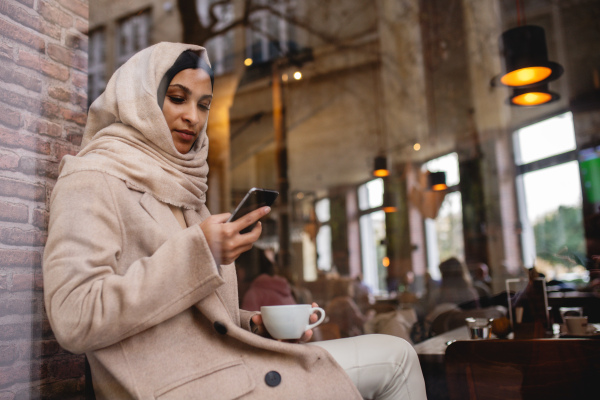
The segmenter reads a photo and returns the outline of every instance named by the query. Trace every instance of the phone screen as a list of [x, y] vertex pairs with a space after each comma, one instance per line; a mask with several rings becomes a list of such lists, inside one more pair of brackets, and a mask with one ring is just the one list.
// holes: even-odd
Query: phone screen
[[[274, 202], [278, 195], [278, 191], [258, 188], [252, 188], [248, 192], [227, 221], [231, 222], [236, 220], [250, 212], [264, 206], [271, 206]], [[251, 231], [255, 224], [253, 224], [239, 232], [244, 233]]]

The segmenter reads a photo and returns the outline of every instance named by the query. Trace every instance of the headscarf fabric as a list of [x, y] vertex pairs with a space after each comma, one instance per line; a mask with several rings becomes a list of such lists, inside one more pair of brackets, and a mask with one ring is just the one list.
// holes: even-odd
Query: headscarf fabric
[[191, 68], [194, 69], [201, 69], [208, 73], [211, 80], [211, 89], [214, 89], [214, 74], [211, 67], [199, 56], [194, 52], [190, 50], [186, 50], [179, 56], [171, 68], [164, 75], [159, 85], [157, 92], [157, 96], [159, 107], [162, 109], [168, 87], [173, 77], [183, 70]]
[[206, 125], [202, 128], [198, 138], [188, 153], [182, 154], [175, 148], [170, 131], [157, 99], [159, 84], [184, 51], [193, 51], [209, 69], [210, 65], [205, 48], [195, 45], [162, 42], [147, 48], [134, 55], [113, 74], [104, 92], [91, 105], [80, 151], [76, 156], [65, 156], [61, 162], [59, 178], [81, 171], [100, 171], [123, 180], [132, 188], [152, 195], [160, 201], [182, 208], [199, 211], [205, 203], [208, 171], [207, 157], [208, 153], [208, 139], [206, 133]]

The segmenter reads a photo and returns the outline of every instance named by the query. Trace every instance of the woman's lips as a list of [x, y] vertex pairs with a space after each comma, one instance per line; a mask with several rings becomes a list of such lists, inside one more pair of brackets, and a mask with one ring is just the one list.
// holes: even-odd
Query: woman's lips
[[185, 140], [193, 140], [195, 137], [195, 133], [191, 131], [183, 130], [176, 130], [181, 137]]

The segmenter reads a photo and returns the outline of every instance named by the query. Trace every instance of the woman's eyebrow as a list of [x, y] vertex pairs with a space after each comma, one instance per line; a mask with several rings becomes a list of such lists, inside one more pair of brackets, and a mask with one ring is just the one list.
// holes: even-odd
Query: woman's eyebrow
[[191, 95], [191, 90], [185, 86], [180, 84], [171, 84], [173, 85], [169, 85], [169, 88], [173, 87], [177, 87], [184, 91], [186, 94]]
[[[192, 91], [187, 87], [181, 84], [171, 84], [170, 86], [169, 84], [169, 89], [173, 87], [175, 87], [179, 88], [184, 91], [187, 95], [191, 96], [192, 95]], [[214, 98], [212, 94], [206, 94], [202, 96], [201, 96], [200, 100], [210, 99]]]

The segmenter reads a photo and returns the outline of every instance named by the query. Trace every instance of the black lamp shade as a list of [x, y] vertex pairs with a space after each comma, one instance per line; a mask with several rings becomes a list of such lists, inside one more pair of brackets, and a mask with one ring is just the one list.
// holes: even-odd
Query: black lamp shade
[[373, 175], [377, 177], [385, 177], [389, 175], [389, 170], [387, 166], [387, 158], [384, 156], [377, 156], [374, 161], [374, 168]]
[[441, 191], [447, 189], [446, 180], [446, 176], [445, 172], [439, 171], [437, 172], [430, 172], [429, 177], [428, 175], [429, 185], [430, 189], [434, 191]]
[[492, 85], [502, 85], [512, 87], [529, 87], [541, 83], [546, 83], [554, 80], [560, 77], [565, 69], [559, 64], [554, 62], [548, 61], [548, 56], [544, 29], [538, 26], [529, 25], [514, 28], [506, 31], [501, 35], [500, 42], [500, 47], [504, 62], [504, 66], [503, 73], [492, 79]]
[[556, 101], [561, 97], [556, 93], [549, 91], [547, 82], [527, 88], [515, 88], [511, 97], [507, 99], [507, 103], [512, 106], [519, 106], [528, 107], [541, 105]]
[[397, 196], [395, 192], [389, 190], [385, 190], [383, 196], [383, 203], [382, 208], [384, 212], [389, 213], [396, 212], [398, 208], [398, 200]]

